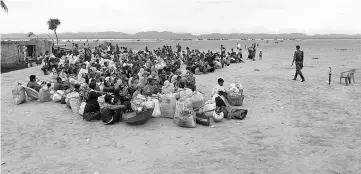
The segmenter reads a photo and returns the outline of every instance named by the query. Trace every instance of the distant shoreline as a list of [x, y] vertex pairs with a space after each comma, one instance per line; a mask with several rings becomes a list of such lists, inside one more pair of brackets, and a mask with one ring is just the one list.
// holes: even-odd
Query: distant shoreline
[[[77, 38], [69, 39], [59, 38], [59, 42], [81, 42], [86, 41], [93, 42], [98, 41], [100, 42], [105, 41], [114, 42], [118, 41], [137, 42], [145, 42], [150, 41], [148, 42], [157, 41], [253, 41], [251, 40], [258, 41], [263, 41], [261, 40], [270, 41], [295, 40], [361, 40], [361, 38], [305, 38], [293, 39], [295, 38], [289, 39], [288, 38], [282, 39], [224, 39], [220, 39], [216, 38], [212, 39], [131, 39], [125, 38], [127, 39], [113, 38]], [[1, 41], [9, 41], [7, 40], [14, 41], [25, 41], [30, 39], [34, 39], [34, 37], [32, 38], [1, 38]], [[50, 40], [49, 38], [38, 38], [41, 40], [45, 39]]]

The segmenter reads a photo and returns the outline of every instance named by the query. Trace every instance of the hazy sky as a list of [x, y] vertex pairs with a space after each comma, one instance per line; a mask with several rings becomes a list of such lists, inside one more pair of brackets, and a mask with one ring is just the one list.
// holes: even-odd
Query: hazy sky
[[0, 10], [0, 33], [26, 33], [31, 31], [35, 33], [48, 33], [46, 21], [50, 18], [59, 18], [61, 22], [57, 32], [82, 32], [115, 31], [124, 32], [133, 34], [142, 31], [160, 31], [189, 32], [195, 34], [220, 33], [279, 33], [302, 32], [308, 34], [326, 34], [330, 33], [361, 34], [361, 0], [96, 0], [4, 0], [9, 9], [9, 13]]

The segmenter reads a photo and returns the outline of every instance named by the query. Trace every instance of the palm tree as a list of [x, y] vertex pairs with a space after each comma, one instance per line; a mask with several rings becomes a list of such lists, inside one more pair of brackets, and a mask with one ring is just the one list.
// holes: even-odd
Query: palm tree
[[8, 9], [6, 5], [3, 0], [0, 0], [0, 3], [3, 10], [7, 13], [8, 13]]
[[57, 43], [58, 46], [58, 37], [56, 32], [57, 28], [61, 23], [59, 19], [55, 18], [54, 19], [52, 18], [48, 20], [47, 25], [48, 23], [48, 28], [49, 30], [53, 30], [55, 35], [56, 35]]

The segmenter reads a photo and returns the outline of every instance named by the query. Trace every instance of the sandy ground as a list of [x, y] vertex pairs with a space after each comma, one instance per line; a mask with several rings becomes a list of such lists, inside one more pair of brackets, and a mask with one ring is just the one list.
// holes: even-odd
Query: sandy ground
[[[361, 173], [361, 73], [354, 74], [356, 83], [349, 86], [339, 83], [339, 72], [353, 68], [361, 69], [361, 41], [318, 41], [286, 42], [278, 44], [261, 44], [264, 58], [262, 61], [248, 61], [243, 64], [235, 64], [211, 74], [197, 76], [197, 88], [208, 95], [219, 77], [223, 77], [227, 85], [235, 80], [241, 82], [245, 88], [245, 99], [243, 108], [250, 110], [246, 120], [225, 120], [220, 123], [215, 123], [213, 128], [199, 125], [192, 129], [181, 128], [174, 125], [170, 119], [155, 118], [141, 126], [130, 126], [123, 123], [107, 126], [99, 122], [85, 122], [62, 104], [29, 102], [21, 105], [13, 105], [11, 91], [16, 81], [27, 81], [29, 74], [35, 74], [42, 79], [47, 78], [42, 75], [39, 67], [32, 68], [1, 74], [1, 163], [1, 173], [98, 173], [102, 174], [115, 173], [205, 173], [286, 174], [309, 173], [356, 174]], [[290, 67], [295, 44], [300, 44], [306, 54], [304, 72], [307, 82], [293, 81], [294, 67]], [[333, 68], [332, 85], [327, 85], [329, 65]], [[342, 48], [349, 49], [345, 51], [337, 50]], [[320, 59], [311, 59], [316, 56]]]

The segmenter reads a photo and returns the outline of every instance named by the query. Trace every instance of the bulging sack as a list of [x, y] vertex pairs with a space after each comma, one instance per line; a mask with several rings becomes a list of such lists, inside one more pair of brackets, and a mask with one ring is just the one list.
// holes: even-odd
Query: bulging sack
[[19, 83], [12, 91], [12, 93], [14, 104], [18, 105], [23, 103], [26, 102], [26, 98], [24, 86], [23, 88]]
[[81, 98], [78, 92], [72, 92], [68, 94], [66, 98], [66, 102], [68, 106], [70, 106], [71, 109], [74, 114], [78, 114], [79, 112], [80, 107], [81, 103]]
[[213, 115], [214, 110], [216, 109], [216, 105], [215, 102], [211, 101], [207, 101], [203, 107], [199, 110], [199, 113], [203, 114], [208, 117], [212, 117]]
[[179, 126], [181, 127], [192, 128], [196, 127], [196, 114], [193, 110], [193, 106], [190, 100], [188, 99], [180, 101], [179, 100], [176, 104], [176, 108], [174, 118], [174, 123]]
[[160, 105], [161, 111], [161, 116], [159, 117], [167, 118], [171, 118], [173, 119], [174, 117], [176, 105], [176, 100], [175, 96], [171, 93], [167, 94], [161, 95], [161, 101]]
[[196, 127], [196, 114], [193, 110], [193, 108], [192, 104], [189, 99], [187, 99], [183, 101], [178, 101], [176, 104], [176, 108], [175, 112], [174, 121], [175, 124], [181, 127], [192, 128]]
[[56, 91], [53, 95], [52, 101], [53, 100], [55, 102], [60, 102], [62, 97], [65, 93], [64, 91], [60, 90]]
[[236, 82], [234, 83], [233, 83], [229, 85], [229, 89], [231, 93], [238, 93], [243, 95], [243, 89], [244, 89], [242, 85], [240, 83]]
[[190, 100], [192, 103], [194, 109], [198, 109], [202, 107], [204, 104], [205, 103], [203, 95], [198, 91], [194, 91], [196, 92], [193, 92], [193, 94], [190, 98]]
[[76, 98], [71, 98], [69, 101], [71, 109], [74, 114], [78, 114], [79, 112], [80, 107], [81, 103], [81, 101], [80, 97]]
[[222, 112], [217, 113], [216, 111], [213, 111], [212, 120], [213, 118], [214, 122], [221, 122], [224, 117], [224, 113]]
[[148, 100], [144, 102], [144, 105], [146, 109], [153, 109], [155, 106], [155, 104], [153, 100], [152, 99], [148, 99]]
[[52, 100], [51, 98], [50, 89], [46, 89], [42, 88], [39, 90], [39, 96], [38, 101], [41, 102], [48, 102]]

